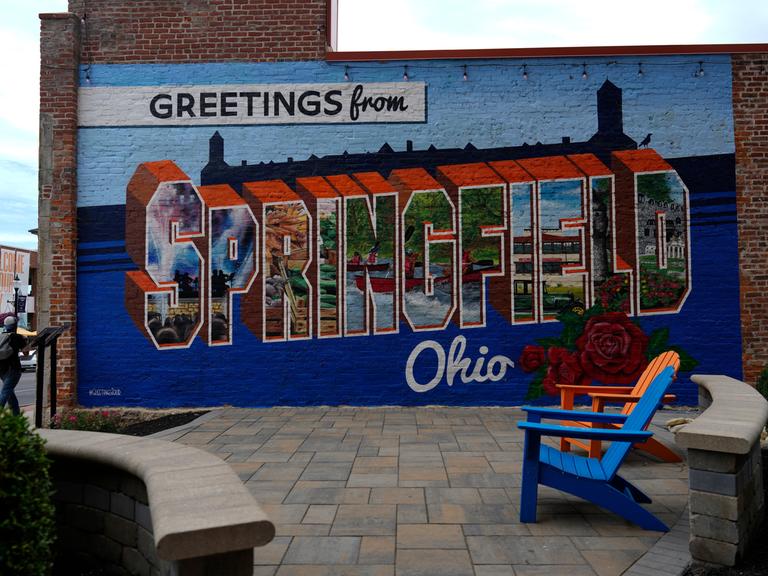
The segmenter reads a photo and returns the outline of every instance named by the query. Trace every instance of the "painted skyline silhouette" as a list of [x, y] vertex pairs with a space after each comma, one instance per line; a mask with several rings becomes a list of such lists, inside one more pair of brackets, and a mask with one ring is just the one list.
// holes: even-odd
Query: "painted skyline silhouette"
[[224, 160], [224, 139], [217, 130], [209, 140], [209, 161], [201, 172], [201, 185], [229, 184], [239, 192], [243, 182], [279, 179], [292, 186], [297, 178], [312, 176], [370, 171], [378, 171], [386, 177], [393, 169], [421, 167], [432, 173], [438, 165], [517, 159], [547, 156], [592, 153], [610, 167], [611, 153], [616, 150], [629, 150], [639, 148], [637, 142], [623, 132], [623, 116], [622, 90], [607, 79], [597, 92], [597, 132], [585, 142], [573, 142], [569, 136], [564, 136], [560, 142], [546, 144], [538, 142], [532, 144], [525, 142], [521, 145], [486, 148], [477, 148], [470, 141], [462, 148], [445, 148], [439, 149], [432, 145], [425, 149], [414, 149], [411, 139], [406, 141], [406, 151], [395, 151], [387, 141], [375, 152], [334, 154], [320, 157], [312, 155], [308, 159], [296, 161], [290, 157], [284, 162], [264, 162], [249, 165], [244, 159], [241, 165], [231, 166]]

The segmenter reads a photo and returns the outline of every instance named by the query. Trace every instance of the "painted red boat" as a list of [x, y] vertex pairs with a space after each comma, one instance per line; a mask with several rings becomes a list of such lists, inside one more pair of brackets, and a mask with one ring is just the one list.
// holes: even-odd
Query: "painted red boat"
[[347, 272], [360, 272], [364, 270], [368, 270], [370, 272], [381, 272], [389, 270], [389, 263], [370, 264], [366, 263], [354, 264], [347, 262]]
[[[393, 292], [395, 287], [395, 277], [378, 277], [370, 276], [371, 286], [374, 292], [385, 293]], [[488, 273], [497, 272], [501, 270], [500, 266], [488, 266], [475, 270], [463, 275], [463, 283], [478, 282], [482, 280], [482, 272]], [[423, 285], [423, 278], [406, 278], [405, 291], [413, 290]], [[364, 275], [355, 275], [355, 282], [358, 289], [363, 290], [364, 286]], [[451, 281], [448, 276], [434, 277], [434, 283], [439, 284]]]
[[[395, 283], [396, 279], [393, 277], [379, 277], [369, 276], [371, 286], [374, 292], [383, 293], [393, 292], [395, 288]], [[405, 287], [406, 291], [414, 290], [423, 284], [423, 278], [407, 278]], [[364, 288], [364, 275], [355, 275], [355, 282], [358, 289], [362, 291]], [[437, 281], [443, 277], [434, 279]]]

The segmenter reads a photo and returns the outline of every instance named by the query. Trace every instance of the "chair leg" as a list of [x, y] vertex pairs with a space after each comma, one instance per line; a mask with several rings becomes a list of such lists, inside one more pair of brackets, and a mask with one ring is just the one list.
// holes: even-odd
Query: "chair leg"
[[532, 475], [526, 475], [526, 471], [524, 467], [522, 482], [520, 508], [520, 523], [535, 523], [537, 519], [538, 479]]
[[560, 448], [561, 452], [570, 452], [571, 448], [571, 444], [568, 438], [562, 437], [560, 443]]
[[600, 440], [591, 440], [589, 446], [588, 454], [590, 458], [600, 459], [602, 455], [602, 444]]
[[558, 471], [551, 473], [543, 472], [542, 483], [549, 486], [575, 495], [610, 511], [647, 530], [668, 531], [668, 527], [657, 518], [624, 493], [605, 481], [597, 481], [567, 476]]
[[665, 462], [672, 463], [682, 462], [682, 458], [675, 452], [654, 438], [652, 438], [641, 444], [635, 444], [634, 448], [649, 454]]
[[525, 523], [532, 523], [536, 522], [537, 514], [537, 505], [541, 444], [541, 436], [527, 431], [525, 436], [524, 447], [522, 479], [520, 510], [520, 522]]
[[595, 494], [592, 500], [595, 504], [611, 511], [636, 524], [644, 529], [667, 532], [670, 529], [662, 522], [652, 514], [646, 510], [639, 504], [611, 486]]

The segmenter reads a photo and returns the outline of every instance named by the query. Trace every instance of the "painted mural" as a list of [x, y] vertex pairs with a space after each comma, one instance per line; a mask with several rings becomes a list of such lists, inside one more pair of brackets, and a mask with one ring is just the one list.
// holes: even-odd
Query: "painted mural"
[[[682, 402], [695, 400], [695, 388], [687, 378], [693, 368], [740, 375], [733, 142], [727, 58], [710, 78], [718, 90], [695, 85], [692, 94], [658, 99], [655, 85], [614, 72], [590, 91], [553, 78], [537, 86], [542, 93], [580, 100], [581, 138], [563, 137], [554, 144], [527, 144], [521, 124], [526, 105], [514, 98], [530, 93], [530, 86], [489, 76], [472, 85], [450, 82], [438, 63], [420, 87], [384, 83], [387, 67], [372, 67], [359, 89], [326, 83], [315, 91], [328, 108], [315, 126], [290, 123], [289, 97], [277, 97], [268, 125], [219, 126], [170, 113], [168, 126], [100, 124], [96, 113], [83, 121], [81, 163], [97, 156], [98, 142], [123, 133], [146, 137], [116, 145], [136, 148], [126, 158], [98, 159], [125, 171], [122, 189], [110, 183], [112, 203], [88, 198], [89, 190], [105, 171], [81, 173], [79, 289], [100, 288], [81, 304], [80, 348], [94, 337], [87, 328], [98, 310], [107, 311], [111, 330], [104, 335], [103, 365], [84, 355], [79, 368], [82, 404], [116, 403], [97, 392], [107, 370], [123, 405], [231, 404], [249, 406], [321, 404], [513, 404], [554, 399], [557, 383], [631, 384], [655, 355], [673, 348], [682, 358], [675, 391]], [[548, 134], [575, 126], [568, 110], [538, 115]], [[331, 65], [294, 65], [300, 82], [305, 72], [330, 74]], [[349, 126], [348, 106], [368, 115], [364, 123]], [[354, 100], [378, 79], [382, 96]], [[227, 162], [231, 149], [256, 155], [235, 165]], [[281, 65], [259, 66], [259, 74], [281, 78]], [[714, 328], [732, 347], [715, 346], [706, 333]], [[487, 106], [464, 112], [450, 98]], [[395, 150], [388, 139], [406, 134], [405, 149]], [[442, 144], [414, 145], [438, 134]], [[677, 125], [656, 127], [675, 112]], [[158, 70], [157, 85], [173, 81]]]

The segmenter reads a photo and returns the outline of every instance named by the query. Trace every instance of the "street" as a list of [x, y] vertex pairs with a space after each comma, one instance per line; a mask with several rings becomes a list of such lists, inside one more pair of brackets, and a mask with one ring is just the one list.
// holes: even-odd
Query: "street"
[[22, 375], [20, 380], [15, 389], [15, 392], [19, 402], [20, 406], [34, 405], [35, 401], [36, 372], [32, 371], [25, 371]]

